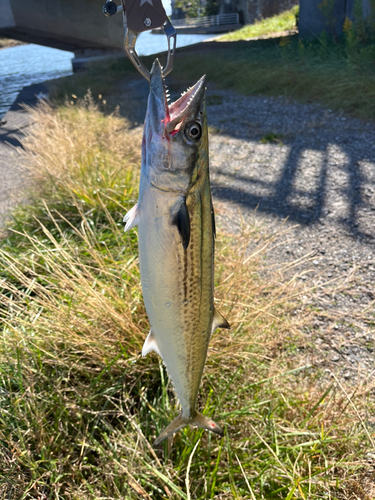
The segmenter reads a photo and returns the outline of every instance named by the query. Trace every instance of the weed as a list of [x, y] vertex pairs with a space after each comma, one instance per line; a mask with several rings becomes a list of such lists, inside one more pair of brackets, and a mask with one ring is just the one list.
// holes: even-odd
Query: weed
[[269, 143], [277, 143], [281, 145], [283, 144], [281, 140], [285, 138], [285, 134], [267, 133], [269, 134], [265, 134], [260, 140], [260, 142], [264, 144]]

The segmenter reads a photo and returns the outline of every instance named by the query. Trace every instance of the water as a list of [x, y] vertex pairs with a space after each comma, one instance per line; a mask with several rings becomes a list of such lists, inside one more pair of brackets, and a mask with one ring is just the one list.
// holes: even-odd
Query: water
[[12, 105], [21, 89], [25, 86], [40, 83], [46, 80], [67, 76], [72, 73], [71, 59], [75, 55], [70, 52], [63, 51], [46, 47], [31, 44], [18, 46], [6, 49], [0, 50], [0, 118], [2, 118], [6, 112]]
[[[160, 52], [167, 51], [167, 39], [165, 35], [153, 35], [148, 32], [144, 32], [140, 34], [137, 40], [136, 47], [138, 54], [143, 55], [149, 55]], [[207, 35], [183, 35], [177, 34], [177, 47], [182, 47], [193, 44], [198, 43], [204, 40], [211, 39], [215, 36], [211, 34]]]
[[[0, 119], [4, 116], [15, 100], [21, 89], [25, 86], [33, 84], [41, 83], [47, 80], [58, 78], [72, 74], [71, 58], [75, 57], [73, 53], [42, 46], [31, 44], [0, 50]], [[167, 38], [163, 35], [153, 35], [149, 33], [143, 33], [138, 37], [136, 48], [140, 55], [149, 55], [167, 50]], [[196, 43], [212, 37], [212, 35], [177, 35], [177, 46], [180, 47]]]

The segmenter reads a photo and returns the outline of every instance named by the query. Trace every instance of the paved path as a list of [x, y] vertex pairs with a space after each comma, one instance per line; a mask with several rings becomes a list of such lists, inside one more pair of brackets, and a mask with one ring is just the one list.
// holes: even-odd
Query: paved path
[[25, 166], [22, 162], [18, 151], [21, 146], [21, 141], [30, 125], [30, 117], [26, 111], [21, 107], [23, 104], [34, 105], [37, 101], [36, 95], [42, 92], [46, 92], [46, 86], [42, 85], [32, 85], [22, 90], [13, 106], [3, 119], [0, 126], [0, 227], [4, 224], [5, 219], [12, 207], [21, 200], [20, 190], [26, 185]]

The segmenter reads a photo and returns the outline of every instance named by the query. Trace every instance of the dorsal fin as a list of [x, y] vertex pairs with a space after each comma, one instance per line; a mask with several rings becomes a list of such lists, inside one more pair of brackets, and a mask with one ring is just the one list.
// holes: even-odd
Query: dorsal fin
[[176, 226], [179, 232], [181, 239], [182, 244], [185, 250], [187, 249], [190, 241], [190, 219], [188, 210], [186, 205], [186, 201], [187, 200], [183, 199], [179, 208], [177, 212], [173, 215], [172, 224]]
[[144, 343], [142, 350], [142, 357], [146, 356], [149, 352], [153, 351], [157, 353], [160, 357], [162, 357], [159, 350], [157, 343], [156, 338], [152, 330], [153, 329], [151, 329]]
[[230, 326], [226, 319], [215, 309], [214, 312], [212, 326], [212, 332], [213, 332], [218, 328], [224, 328], [228, 329], [231, 327]]

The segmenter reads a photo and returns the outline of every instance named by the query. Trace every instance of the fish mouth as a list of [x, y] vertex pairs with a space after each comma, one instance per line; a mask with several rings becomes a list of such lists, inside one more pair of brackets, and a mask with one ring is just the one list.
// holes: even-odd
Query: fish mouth
[[205, 95], [205, 75], [200, 78], [196, 84], [182, 93], [181, 97], [169, 105], [169, 93], [164, 81], [162, 73], [162, 66], [157, 58], [153, 64], [151, 71], [149, 107], [154, 118], [163, 124], [163, 128], [168, 134], [173, 136], [177, 134], [182, 124], [194, 120], [197, 116]]

